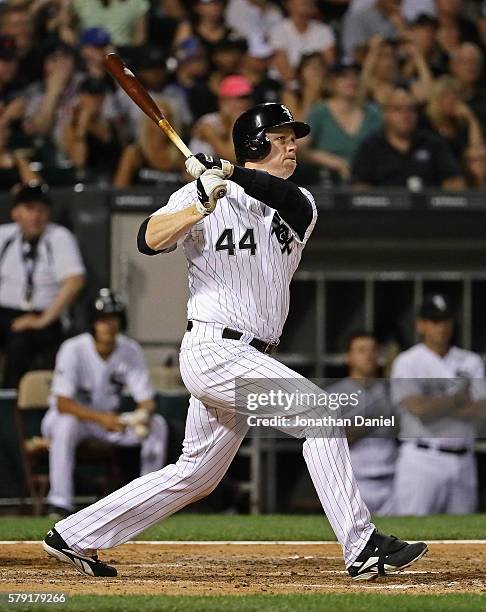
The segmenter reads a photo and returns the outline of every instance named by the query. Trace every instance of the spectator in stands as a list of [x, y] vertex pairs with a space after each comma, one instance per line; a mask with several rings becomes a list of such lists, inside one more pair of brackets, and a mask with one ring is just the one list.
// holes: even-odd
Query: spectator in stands
[[355, 52], [358, 46], [368, 41], [377, 34], [384, 38], [396, 39], [400, 37], [405, 30], [405, 23], [400, 13], [400, 0], [375, 0], [374, 4], [361, 10], [352, 11], [348, 11], [343, 21], [342, 34], [342, 44], [345, 55], [352, 56]]
[[306, 121], [312, 107], [325, 96], [325, 91], [327, 71], [325, 62], [320, 53], [312, 53], [302, 57], [296, 71], [296, 84], [289, 83], [282, 94], [282, 101], [291, 111], [296, 120]]
[[[63, 343], [57, 355], [49, 408], [42, 422], [42, 434], [50, 439], [49, 458], [49, 473], [50, 487], [48, 498], [50, 517], [63, 518], [73, 511], [75, 453], [77, 445], [85, 438], [96, 438], [116, 445], [141, 447], [141, 475], [159, 470], [164, 466], [167, 452], [168, 427], [164, 418], [154, 413], [156, 406], [148, 371], [140, 345], [123, 334], [126, 321], [125, 307], [119, 296], [107, 289], [101, 289], [90, 312], [90, 331], [71, 338]], [[133, 413], [118, 414], [124, 389], [133, 397], [137, 407]], [[133, 419], [131, 424], [127, 424], [128, 419]]]
[[440, 46], [445, 53], [449, 54], [461, 44], [467, 42], [472, 43], [476, 45], [480, 45], [480, 37], [477, 28], [473, 22], [462, 14], [464, 3], [460, 0], [435, 0], [436, 10], [436, 17], [438, 22], [437, 39]]
[[35, 2], [27, 3], [30, 17], [35, 25], [36, 37], [40, 40], [45, 40], [49, 38], [57, 39], [71, 46], [75, 46], [77, 42], [77, 36], [71, 25], [70, 3], [63, 0], [38, 0]]
[[205, 80], [208, 69], [208, 63], [206, 51], [199, 43], [197, 39], [193, 37], [185, 40], [175, 49], [174, 53], [176, 64], [176, 68], [174, 78], [171, 85], [186, 97], [191, 116], [190, 121], [186, 122], [188, 126], [196, 119], [206, 113], [205, 105], [201, 103], [198, 94], [201, 88], [206, 87]]
[[201, 117], [194, 128], [193, 135], [189, 146], [191, 150], [217, 156], [235, 162], [235, 156], [231, 133], [235, 119], [252, 105], [253, 88], [250, 82], [243, 76], [235, 75], [224, 78], [219, 89], [219, 111]]
[[280, 25], [283, 19], [281, 11], [277, 5], [268, 0], [229, 0], [226, 9], [226, 21], [228, 25], [246, 39], [248, 39], [252, 36], [257, 36], [266, 41], [273, 30]]
[[176, 46], [187, 39], [192, 37], [196, 37], [201, 45], [205, 48], [209, 57], [215, 45], [235, 34], [231, 28], [225, 23], [224, 12], [225, 6], [223, 0], [195, 0], [192, 11], [192, 15], [190, 19], [181, 23], [175, 35], [174, 43]]
[[83, 63], [82, 70], [86, 75], [94, 78], [106, 80], [110, 84], [113, 82], [106, 72], [103, 63], [105, 57], [112, 49], [110, 36], [107, 30], [101, 27], [92, 27], [81, 33], [79, 44], [79, 54]]
[[71, 7], [72, 13], [72, 18], [77, 24], [80, 32], [92, 27], [104, 27], [109, 33], [113, 44], [117, 46], [134, 46], [145, 44], [147, 40], [147, 22], [149, 6], [149, 0], [73, 0]]
[[42, 77], [42, 59], [39, 53], [39, 47], [40, 41], [36, 38], [35, 33], [33, 20], [25, 4], [17, 6], [13, 5], [2, 6], [0, 12], [0, 34], [7, 35], [14, 38], [19, 62], [19, 73], [28, 84]]
[[466, 148], [463, 158], [464, 172], [466, 179], [467, 187], [486, 190], [486, 146], [482, 145], [477, 146], [471, 146]]
[[450, 55], [449, 70], [452, 76], [460, 82], [463, 99], [472, 110], [480, 122], [483, 132], [486, 133], [486, 91], [481, 81], [482, 72], [484, 57], [482, 52], [479, 47], [471, 43], [463, 43], [454, 50]]
[[80, 83], [78, 102], [74, 108], [71, 119], [64, 124], [61, 139], [61, 143], [66, 157], [73, 163], [74, 167], [88, 171], [87, 180], [110, 181], [119, 159], [121, 148], [120, 136], [115, 121], [103, 113], [106, 97], [110, 91], [104, 81], [92, 77], [88, 77]]
[[484, 145], [484, 140], [480, 124], [471, 109], [461, 99], [461, 87], [458, 81], [445, 75], [435, 81], [427, 107], [426, 114], [428, 125], [434, 131], [447, 143], [458, 162], [462, 160], [464, 152], [467, 147], [480, 147]]
[[12, 36], [0, 35], [0, 122], [6, 125], [18, 124], [22, 118], [25, 111], [25, 99], [24, 95], [25, 83], [18, 76], [18, 63], [16, 53], [15, 41]]
[[380, 36], [375, 36], [369, 42], [366, 52], [360, 76], [360, 94], [363, 99], [367, 99], [376, 103], [381, 106], [393, 87], [393, 84], [398, 80], [399, 74], [397, 46], [395, 41], [388, 39], [384, 39]]
[[14, 222], [0, 226], [0, 340], [6, 359], [4, 371], [3, 386], [8, 388], [17, 386], [20, 379], [40, 356], [44, 359], [43, 367], [52, 367], [54, 354], [62, 338], [62, 329], [60, 318], [74, 301], [84, 284], [84, 268], [77, 243], [73, 235], [65, 228], [49, 222], [49, 210], [50, 202], [44, 185], [22, 185], [14, 196], [11, 215]]
[[[348, 439], [353, 470], [362, 496], [371, 513], [379, 516], [390, 515], [393, 511], [393, 484], [398, 448], [394, 427], [376, 427], [352, 426], [346, 428], [346, 434]], [[356, 331], [349, 338], [346, 349], [346, 362], [349, 369], [349, 376], [326, 388], [327, 393], [344, 393], [349, 397], [358, 396], [358, 404], [354, 408], [349, 405], [341, 407], [341, 416], [353, 419], [357, 416], [368, 418], [384, 417], [389, 418], [393, 415], [394, 410], [388, 386], [384, 381], [379, 379], [378, 342], [374, 335], [365, 331]]]
[[231, 35], [223, 40], [213, 45], [210, 56], [210, 62], [212, 66], [211, 76], [215, 76], [218, 86], [221, 81], [225, 77], [239, 72], [243, 59], [248, 47], [246, 41], [241, 38], [237, 38]]
[[269, 76], [268, 72], [273, 55], [273, 51], [269, 44], [258, 35], [253, 35], [248, 40], [248, 49], [243, 59], [241, 66], [240, 73], [248, 79], [252, 85], [253, 89], [253, 99], [255, 104], [270, 102], [279, 102], [282, 88], [281, 82]]
[[175, 36], [179, 23], [187, 19], [186, 9], [182, 0], [154, 0], [151, 4], [148, 23], [148, 45], [158, 45], [163, 47], [164, 51], [168, 53], [173, 46]]
[[12, 149], [9, 145], [12, 132], [9, 123], [0, 118], [0, 189], [9, 191], [16, 185], [20, 183], [40, 182], [41, 178], [37, 173], [30, 168], [29, 160], [21, 150]]
[[354, 184], [361, 189], [373, 186], [396, 187], [400, 186], [419, 191], [423, 187], [440, 187], [444, 189], [460, 189], [464, 187], [464, 182], [458, 165], [447, 145], [436, 136], [427, 131], [418, 130], [417, 105], [411, 93], [407, 90], [396, 86], [390, 93], [384, 104], [384, 129], [374, 133], [363, 141], [357, 151], [352, 165], [352, 176]]
[[326, 63], [333, 61], [335, 56], [335, 39], [332, 28], [316, 19], [316, 8], [314, 0], [286, 0], [285, 6], [289, 16], [279, 25], [272, 30], [270, 38], [270, 43], [275, 52], [274, 65], [284, 81], [292, 81], [295, 77], [295, 72], [303, 55], [315, 52], [321, 53]]
[[[382, 105], [397, 81], [401, 81], [406, 84], [418, 102], [423, 103], [427, 101], [433, 80], [432, 74], [426, 62], [419, 49], [412, 42], [404, 41], [383, 40], [379, 35], [370, 40], [361, 73], [360, 84], [360, 95]], [[404, 62], [402, 69], [405, 73], [400, 71], [400, 61]]]
[[373, 104], [361, 102], [359, 90], [359, 66], [350, 60], [340, 60], [329, 66], [331, 96], [325, 101], [314, 105], [308, 118], [308, 122], [311, 127], [310, 139], [307, 146], [301, 150], [302, 159], [306, 162], [331, 169], [343, 180], [349, 179], [351, 161], [360, 143], [369, 135], [380, 127], [382, 123], [381, 113]]
[[[437, 35], [438, 23], [436, 18], [432, 15], [424, 13], [420, 13], [415, 19], [409, 22], [405, 37], [416, 49], [418, 53], [422, 56], [434, 75], [438, 75], [447, 72], [447, 61], [437, 42]], [[405, 59], [402, 69], [402, 75], [406, 78], [410, 78], [415, 74], [417, 69], [412, 56]]]
[[421, 341], [395, 358], [392, 370], [392, 397], [400, 409], [400, 444], [394, 487], [394, 498], [397, 515], [424, 515], [441, 513], [468, 514], [476, 510], [477, 498], [477, 478], [474, 448], [476, 433], [474, 418], [481, 416], [481, 408], [484, 404], [484, 363], [480, 355], [459, 348], [451, 344], [454, 325], [454, 312], [450, 300], [442, 294], [432, 294], [425, 297], [418, 313], [416, 328]]
[[[172, 116], [178, 124], [188, 125], [191, 121], [191, 116], [185, 92], [180, 88], [169, 85], [169, 76], [167, 66], [167, 56], [164, 50], [159, 47], [145, 45], [137, 48], [136, 53], [131, 54], [133, 58], [131, 64], [136, 72], [138, 78], [153, 97], [164, 99], [171, 109]], [[136, 140], [140, 131], [140, 126], [145, 115], [141, 110], [126, 94], [121, 88], [117, 88], [115, 96], [116, 100], [116, 109], [123, 118], [130, 140]]]
[[60, 143], [64, 124], [70, 117], [76, 101], [82, 76], [75, 71], [74, 50], [62, 43], [53, 43], [48, 46], [44, 58], [44, 74], [42, 82], [34, 83], [27, 91], [28, 101], [24, 126], [25, 132], [30, 135], [40, 135]]
[[213, 113], [218, 111], [219, 106], [218, 101], [218, 94], [220, 85], [224, 78], [241, 72], [243, 62], [247, 46], [244, 40], [237, 38], [235, 39], [231, 33], [228, 37], [213, 45], [210, 52], [209, 61], [211, 69], [206, 76], [205, 80], [197, 84], [192, 93], [192, 97], [197, 107], [197, 116]]
[[[115, 188], [123, 188], [131, 185], [138, 180], [146, 178], [157, 181], [163, 179], [163, 173], [172, 172], [181, 172], [183, 167], [183, 158], [171, 142], [149, 118], [143, 115], [139, 124], [138, 134], [134, 143], [128, 145], [124, 148], [117, 167], [113, 182]], [[155, 98], [156, 102], [175, 130], [179, 132], [180, 128], [168, 102], [165, 98]]]

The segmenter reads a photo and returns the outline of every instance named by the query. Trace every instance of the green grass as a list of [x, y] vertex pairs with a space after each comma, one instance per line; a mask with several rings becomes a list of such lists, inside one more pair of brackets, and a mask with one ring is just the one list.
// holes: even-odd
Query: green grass
[[[443, 595], [418, 595], [338, 594], [312, 595], [258, 595], [236, 596], [73, 596], [62, 606], [61, 610], [90, 612], [132, 612], [136, 610], [143, 612], [318, 612], [326, 611], [333, 612], [406, 612], [410, 611], [431, 612], [468, 612], [486, 610], [486, 597], [479, 595], [461, 595], [457, 594]], [[0, 605], [0, 610], [10, 611], [33, 610], [53, 611], [61, 608], [55, 605], [43, 606], [39, 604], [28, 606], [15, 604], [9, 607]]]
[[[172, 517], [145, 531], [138, 538], [142, 540], [287, 540], [336, 540], [326, 519], [321, 515], [266, 515], [258, 516], [236, 515], [203, 515], [187, 513], [182, 513]], [[375, 521], [378, 528], [386, 533], [391, 533], [405, 539], [486, 539], [486, 513], [464, 516], [450, 516], [446, 515], [422, 517], [406, 517], [380, 518]], [[41, 540], [52, 525], [52, 520], [44, 518], [16, 517], [0, 517], [0, 540]]]

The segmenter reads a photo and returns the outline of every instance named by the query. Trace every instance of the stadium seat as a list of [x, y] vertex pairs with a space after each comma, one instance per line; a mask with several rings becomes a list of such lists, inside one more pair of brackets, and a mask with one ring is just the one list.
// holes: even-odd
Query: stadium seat
[[[24, 486], [31, 498], [33, 514], [37, 516], [42, 515], [44, 502], [49, 486], [48, 465], [49, 439], [42, 437], [40, 433], [40, 427], [42, 419], [47, 409], [53, 372], [49, 370], [30, 371], [21, 379], [18, 392], [16, 415], [16, 423], [19, 446], [25, 478]], [[90, 482], [94, 483], [99, 494], [103, 496], [122, 484], [122, 480], [115, 446], [92, 438], [82, 441], [77, 450], [76, 465], [89, 463], [97, 466], [101, 463], [106, 463], [107, 467], [104, 474], [93, 473], [90, 469]]]

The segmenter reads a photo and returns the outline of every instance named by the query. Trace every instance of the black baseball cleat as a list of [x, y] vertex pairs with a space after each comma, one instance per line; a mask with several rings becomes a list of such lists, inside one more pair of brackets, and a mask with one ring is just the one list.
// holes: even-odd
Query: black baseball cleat
[[104, 563], [99, 560], [97, 555], [93, 556], [84, 556], [70, 549], [57, 531], [54, 528], [48, 532], [42, 544], [45, 551], [51, 556], [63, 562], [69, 563], [75, 567], [80, 573], [92, 577], [113, 577], [117, 576], [117, 570], [113, 567]]
[[418, 560], [426, 554], [428, 550], [427, 544], [423, 542], [412, 543], [408, 543], [393, 536], [387, 536], [375, 530], [372, 534], [367, 544], [354, 563], [348, 569], [349, 574], [355, 580], [370, 580], [379, 576], [402, 571]]

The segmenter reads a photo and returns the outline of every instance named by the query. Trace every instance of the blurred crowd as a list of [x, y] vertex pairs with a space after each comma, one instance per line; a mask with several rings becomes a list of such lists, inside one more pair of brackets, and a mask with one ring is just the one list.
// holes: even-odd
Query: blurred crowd
[[0, 5], [0, 188], [9, 189], [17, 183], [39, 178], [53, 186], [80, 182], [119, 187], [185, 179], [182, 156], [105, 73], [102, 62], [106, 53], [116, 49], [146, 87], [194, 152], [209, 152], [234, 161], [230, 132], [236, 116], [254, 103], [283, 101], [298, 119], [309, 121], [313, 132], [301, 148], [298, 183], [360, 186], [403, 186], [415, 191], [428, 186], [452, 189], [486, 186], [486, 89], [482, 88], [486, 42], [486, 3], [473, 0], [179, 0], [5, 0]]

